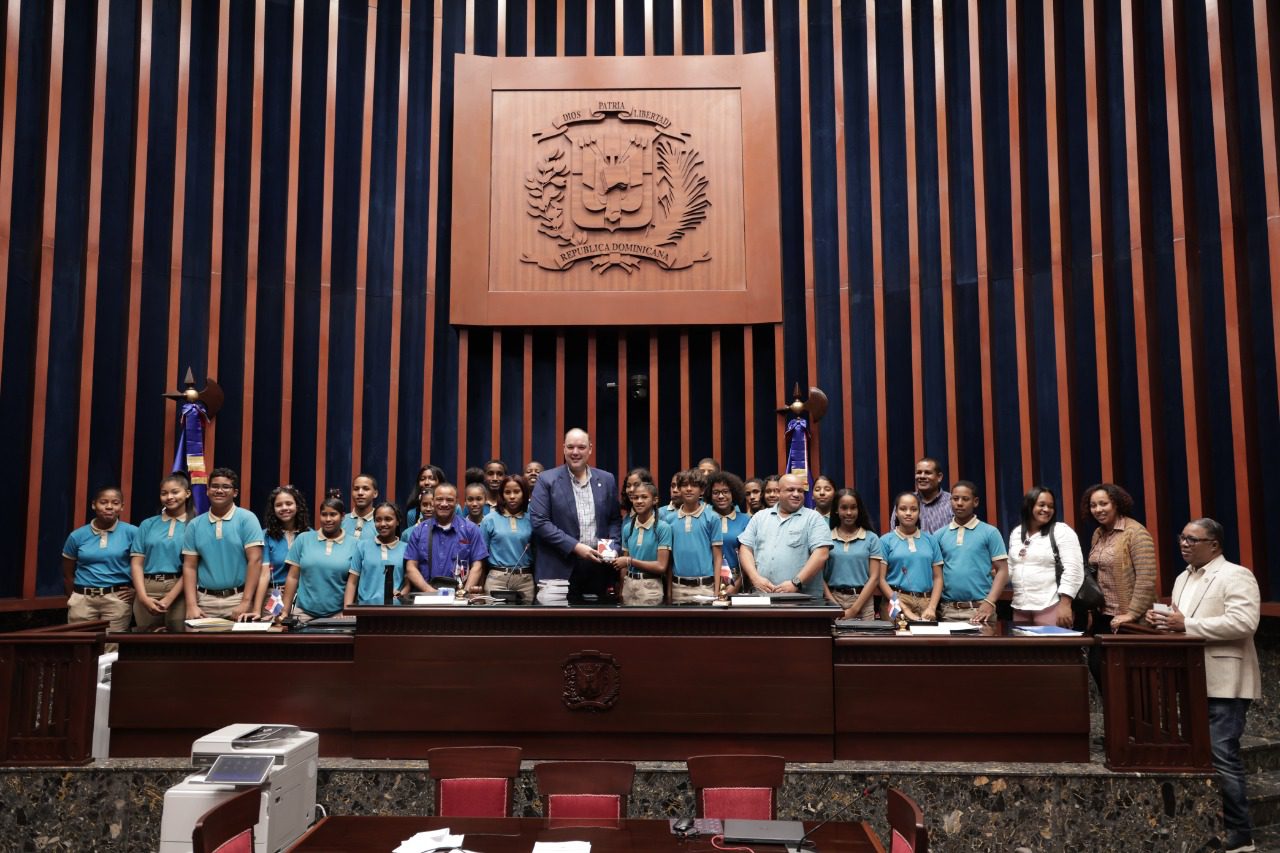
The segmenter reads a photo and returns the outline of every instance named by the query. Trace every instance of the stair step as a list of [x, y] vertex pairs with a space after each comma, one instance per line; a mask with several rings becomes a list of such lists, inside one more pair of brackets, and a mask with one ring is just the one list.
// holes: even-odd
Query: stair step
[[1280, 769], [1250, 775], [1247, 780], [1251, 817], [1255, 826], [1267, 827], [1273, 825], [1280, 825]]
[[1280, 853], [1280, 823], [1254, 829], [1253, 838], [1258, 853]]
[[1280, 770], [1280, 740], [1246, 736], [1241, 738], [1241, 752], [1247, 771], [1251, 774], [1276, 770]]

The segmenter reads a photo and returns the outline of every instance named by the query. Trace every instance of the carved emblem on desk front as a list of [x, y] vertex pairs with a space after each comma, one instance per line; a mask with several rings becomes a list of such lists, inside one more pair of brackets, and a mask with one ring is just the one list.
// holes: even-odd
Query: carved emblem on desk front
[[563, 664], [564, 689], [561, 698], [568, 710], [607, 711], [616, 703], [620, 690], [620, 666], [612, 655], [592, 650], [571, 654]]
[[693, 255], [682, 251], [681, 240], [706, 219], [710, 205], [701, 154], [692, 144], [691, 134], [677, 130], [668, 116], [617, 100], [598, 101], [589, 108], [570, 110], [553, 119], [550, 127], [534, 133], [539, 157], [525, 180], [529, 214], [537, 223], [537, 230], [546, 237], [536, 254], [523, 254], [521, 260], [551, 271], [563, 271], [587, 259], [598, 274], [616, 266], [630, 273], [646, 260], [668, 270], [683, 269], [711, 259], [708, 250]]

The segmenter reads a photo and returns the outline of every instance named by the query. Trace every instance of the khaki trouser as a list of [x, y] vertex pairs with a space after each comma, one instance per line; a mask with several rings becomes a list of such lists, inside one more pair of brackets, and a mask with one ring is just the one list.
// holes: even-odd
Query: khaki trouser
[[940, 606], [939, 621], [968, 622], [983, 612], [976, 602], [942, 602]]
[[129, 629], [132, 618], [132, 607], [129, 601], [122, 600], [119, 593], [111, 593], [103, 595], [89, 595], [73, 592], [68, 599], [68, 624], [101, 620], [107, 620], [109, 632], [123, 632]]
[[[899, 590], [898, 593], [899, 604], [905, 604], [914, 613], [918, 616], [922, 616], [929, 607], [931, 596], [920, 596]], [[941, 604], [938, 609], [941, 610]]]
[[217, 617], [231, 619], [234, 610], [241, 605], [243, 597], [243, 590], [227, 597], [218, 597], [201, 592], [197, 592], [197, 602], [200, 609], [206, 617]]
[[[154, 613], [143, 605], [139, 597], [135, 596], [133, 604], [133, 616], [137, 628], [142, 631], [151, 631], [163, 624], [170, 632], [181, 631], [184, 622], [186, 609], [184, 595], [178, 595], [163, 615]], [[181, 575], [173, 575], [160, 579], [144, 578], [144, 588], [150, 598], [159, 601], [175, 587], [181, 584]]]
[[628, 606], [643, 606], [662, 605], [664, 598], [663, 583], [661, 579], [648, 577], [641, 579], [628, 576], [622, 579], [622, 604]]
[[526, 604], [533, 604], [536, 593], [534, 578], [531, 572], [518, 573], [510, 572], [500, 569], [490, 569], [484, 581], [484, 592], [491, 595], [493, 591], [500, 591], [509, 590], [518, 592], [522, 598], [522, 602]]
[[700, 586], [686, 585], [676, 582], [673, 577], [672, 589], [672, 604], [695, 603], [695, 596], [715, 596], [714, 587], [711, 582]]
[[[842, 609], [847, 611], [855, 602], [860, 594], [854, 593], [847, 593], [831, 590], [830, 594], [832, 598]], [[855, 614], [855, 618], [862, 619], [870, 619], [874, 617], [874, 596], [868, 596], [860, 612]]]

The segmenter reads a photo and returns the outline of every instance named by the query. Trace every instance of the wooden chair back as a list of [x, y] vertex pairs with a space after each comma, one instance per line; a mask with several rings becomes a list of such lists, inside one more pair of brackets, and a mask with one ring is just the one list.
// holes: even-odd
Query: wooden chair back
[[890, 853], [928, 853], [928, 837], [921, 809], [913, 799], [897, 789], [889, 787], [887, 809], [891, 835], [890, 844]]
[[619, 820], [627, 816], [629, 794], [633, 786], [635, 767], [632, 763], [601, 761], [542, 762], [534, 767], [539, 792], [543, 800], [546, 817], [553, 819], [570, 818]]
[[254, 853], [254, 827], [259, 819], [262, 792], [260, 788], [253, 788], [242, 792], [206, 812], [196, 821], [192, 834], [193, 853]]
[[429, 773], [435, 782], [433, 800], [435, 814], [444, 817], [511, 817], [514, 800], [514, 782], [519, 772], [522, 751], [519, 747], [501, 746], [437, 747], [428, 751]]
[[703, 755], [688, 758], [687, 765], [691, 784], [694, 790], [697, 816], [716, 819], [741, 819], [774, 820], [777, 813], [777, 793], [783, 783], [785, 764], [784, 757], [773, 755]]

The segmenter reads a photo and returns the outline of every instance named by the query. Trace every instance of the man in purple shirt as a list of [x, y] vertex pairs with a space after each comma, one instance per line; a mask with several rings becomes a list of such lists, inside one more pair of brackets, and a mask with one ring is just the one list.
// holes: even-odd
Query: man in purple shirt
[[453, 579], [459, 560], [467, 567], [467, 575], [463, 583], [467, 592], [482, 592], [481, 580], [482, 564], [488, 553], [478, 526], [464, 517], [456, 515], [457, 491], [455, 486], [443, 483], [436, 486], [433, 497], [433, 517], [415, 526], [408, 537], [405, 553], [405, 578], [414, 589], [430, 593], [437, 591], [433, 583], [442, 578]]
[[[942, 489], [943, 474], [939, 462], [933, 458], [925, 457], [917, 462], [914, 474], [915, 492], [920, 504], [920, 515], [919, 528], [926, 533], [933, 533], [948, 526], [953, 519], [953, 513], [950, 493]], [[897, 526], [896, 512], [891, 515], [889, 530]]]

